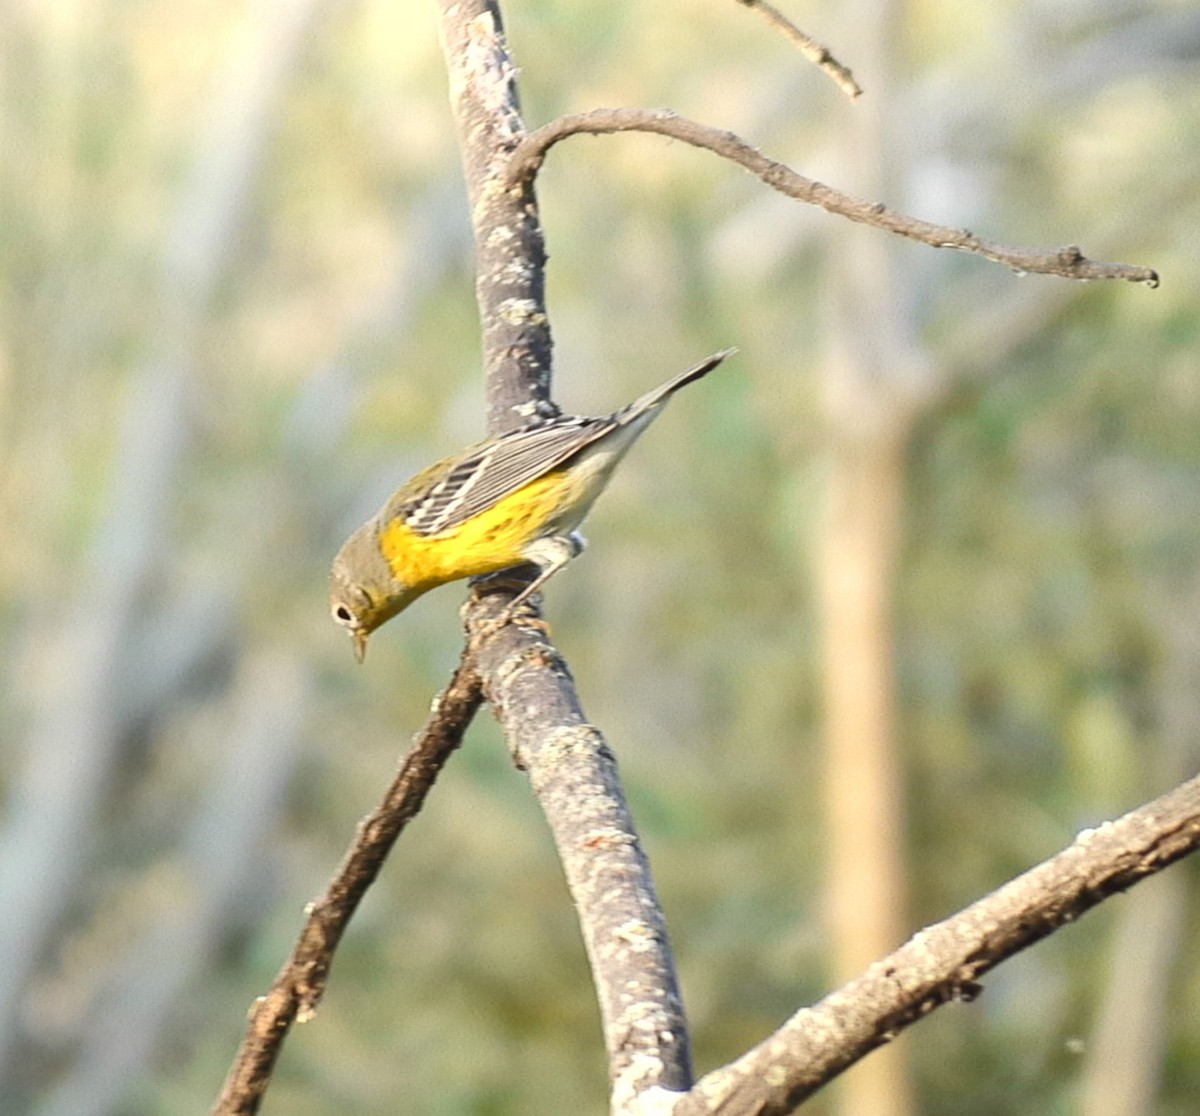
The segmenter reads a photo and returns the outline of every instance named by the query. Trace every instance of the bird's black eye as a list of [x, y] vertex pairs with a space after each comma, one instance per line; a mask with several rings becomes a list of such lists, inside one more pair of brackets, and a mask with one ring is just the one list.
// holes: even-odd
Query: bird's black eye
[[334, 614], [336, 619], [343, 623], [348, 623], [352, 622], [354, 618], [352, 612], [343, 605], [339, 605], [336, 609]]

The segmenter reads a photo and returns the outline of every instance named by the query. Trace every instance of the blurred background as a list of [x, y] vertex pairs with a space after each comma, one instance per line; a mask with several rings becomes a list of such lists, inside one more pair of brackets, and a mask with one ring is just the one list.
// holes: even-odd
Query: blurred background
[[[678, 400], [631, 457], [590, 520], [588, 555], [549, 588], [548, 611], [589, 713], [618, 754], [673, 930], [701, 1071], [732, 1057], [868, 960], [1194, 770], [1200, 741], [1200, 307], [1200, 9], [1184, 0], [977, 0], [973, 3], [791, 0], [786, 12], [851, 65], [867, 94], [857, 106], [734, 0], [512, 0], [505, 9], [529, 124], [604, 104], [664, 107], [737, 132], [810, 177], [1009, 244], [1062, 246], [1159, 268], [1163, 287], [1066, 283], [899, 241], [795, 204], [714, 157], [653, 136], [576, 139], [554, 150], [541, 179], [559, 401], [569, 410], [606, 412], [722, 345], [741, 355]], [[376, 637], [362, 670], [325, 610], [327, 564], [340, 542], [409, 472], [482, 433], [482, 391], [466, 209], [432, 4], [371, 0], [0, 0], [0, 914], [0, 1111], [41, 1116], [198, 1113], [215, 1097], [253, 997], [268, 986], [300, 923], [458, 658], [458, 586], [425, 598]], [[481, 716], [346, 936], [320, 1013], [288, 1042], [265, 1112], [560, 1114], [605, 1110], [603, 1046], [578, 931], [545, 827], [490, 718]], [[1200, 1089], [1200, 942], [1186, 863], [1040, 944], [989, 977], [979, 1002], [944, 1008], [809, 1105], [814, 1113], [1187, 1113]]]

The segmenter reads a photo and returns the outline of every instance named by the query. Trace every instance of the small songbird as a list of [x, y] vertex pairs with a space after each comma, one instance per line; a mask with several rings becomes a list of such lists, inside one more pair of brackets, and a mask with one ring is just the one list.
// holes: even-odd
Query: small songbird
[[475, 444], [424, 469], [395, 492], [380, 511], [349, 537], [332, 563], [330, 606], [334, 620], [351, 632], [357, 661], [363, 662], [369, 634], [429, 590], [447, 582], [530, 563], [539, 567], [538, 577], [511, 602], [506, 615], [582, 551], [586, 541], [575, 531], [612, 475], [615, 466], [676, 390], [705, 375], [736, 350], [727, 348], [606, 417], [558, 416]]

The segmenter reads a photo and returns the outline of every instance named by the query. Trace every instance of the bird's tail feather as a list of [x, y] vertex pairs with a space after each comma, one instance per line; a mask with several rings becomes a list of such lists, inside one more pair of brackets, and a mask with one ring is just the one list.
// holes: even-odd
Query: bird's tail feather
[[695, 366], [679, 374], [635, 400], [622, 410], [616, 417], [619, 423], [624, 424], [660, 406], [676, 391], [690, 383], [701, 378], [718, 366], [727, 357], [737, 352], [737, 348], [728, 348], [709, 357]]

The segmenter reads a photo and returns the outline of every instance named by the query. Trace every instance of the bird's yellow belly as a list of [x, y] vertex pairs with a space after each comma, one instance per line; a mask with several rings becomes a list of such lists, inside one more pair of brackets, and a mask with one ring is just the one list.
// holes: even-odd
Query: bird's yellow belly
[[524, 551], [529, 542], [549, 534], [571, 531], [583, 519], [596, 493], [564, 468], [535, 479], [466, 522], [446, 532], [426, 538], [413, 533], [400, 517], [383, 526], [380, 535], [380, 548], [394, 576], [406, 585], [428, 587], [463, 578], [494, 572], [526, 562]]

